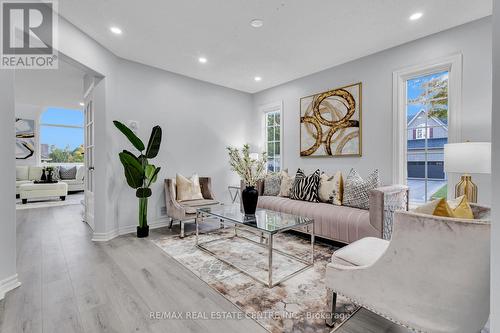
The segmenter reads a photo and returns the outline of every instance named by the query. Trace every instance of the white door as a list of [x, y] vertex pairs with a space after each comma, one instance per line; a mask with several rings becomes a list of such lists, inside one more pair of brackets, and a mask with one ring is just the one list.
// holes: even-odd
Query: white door
[[85, 106], [84, 111], [85, 125], [84, 152], [85, 176], [84, 186], [85, 202], [85, 221], [94, 231], [94, 187], [95, 189], [94, 170], [94, 116], [93, 93], [94, 84], [92, 83], [85, 93], [84, 100]]

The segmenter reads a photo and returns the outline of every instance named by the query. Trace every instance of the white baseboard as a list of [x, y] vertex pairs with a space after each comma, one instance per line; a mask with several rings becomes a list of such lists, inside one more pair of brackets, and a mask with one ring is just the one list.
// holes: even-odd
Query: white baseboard
[[[137, 225], [132, 225], [130, 226], [123, 226], [112, 230], [106, 233], [98, 233], [94, 232], [93, 234], [92, 241], [108, 241], [118, 236], [134, 232], [136, 232]], [[149, 230], [167, 226], [170, 224], [170, 218], [166, 217], [162, 217], [151, 221], [149, 224]]]
[[12, 275], [12, 276], [0, 281], [0, 301], [4, 298], [6, 293], [20, 286], [22, 284], [21, 283], [18, 279], [18, 275], [16, 274], [14, 275]]

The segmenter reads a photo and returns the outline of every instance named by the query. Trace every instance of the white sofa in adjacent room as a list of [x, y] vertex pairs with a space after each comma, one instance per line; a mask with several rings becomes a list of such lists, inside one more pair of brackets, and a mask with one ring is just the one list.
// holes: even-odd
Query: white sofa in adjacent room
[[[31, 183], [35, 180], [40, 180], [42, 173], [43, 166], [16, 166], [16, 195], [19, 195], [19, 189], [20, 185], [24, 184]], [[76, 168], [77, 168], [76, 177], [73, 179], [61, 179], [55, 178], [62, 182], [66, 183], [68, 186], [67, 191], [69, 192], [84, 191], [84, 169], [83, 165], [77, 165]], [[53, 166], [56, 168], [57, 166]]]

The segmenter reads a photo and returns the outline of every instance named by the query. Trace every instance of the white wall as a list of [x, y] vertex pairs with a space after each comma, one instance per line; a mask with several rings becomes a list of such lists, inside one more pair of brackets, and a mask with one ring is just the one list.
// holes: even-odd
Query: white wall
[[115, 80], [120, 83], [116, 87], [113, 107], [108, 114], [108, 162], [107, 167], [114, 171], [109, 184], [109, 205], [114, 212], [114, 216], [120, 229], [137, 223], [137, 199], [134, 192], [126, 183], [117, 154], [124, 149], [135, 151], [126, 138], [112, 125], [111, 120], [129, 121], [134, 120], [139, 122], [139, 136], [147, 143], [153, 125], [160, 125], [164, 133], [160, 153], [153, 163], [162, 167], [158, 182], [153, 186], [153, 195], [150, 200], [149, 219], [159, 219], [161, 207], [165, 207], [163, 178], [174, 177], [177, 172], [187, 176], [197, 172], [200, 176], [212, 176], [215, 194], [219, 200], [229, 201], [227, 185], [238, 183], [237, 176], [229, 170], [227, 154], [225, 147], [229, 145], [242, 145], [248, 140], [252, 121], [252, 100], [251, 95], [139, 64], [121, 59], [117, 64]]
[[17, 285], [16, 264], [16, 232], [15, 209], [15, 168], [14, 151], [15, 137], [14, 122], [15, 118], [14, 111], [14, 72], [10, 70], [0, 70], [0, 134], [1, 138], [0, 153], [2, 157], [2, 163], [0, 163], [0, 189], [0, 209], [1, 213], [0, 228], [0, 299], [4, 298], [4, 293]]
[[[392, 151], [393, 147], [392, 132], [392, 105], [393, 101], [392, 90], [392, 73], [396, 70], [438, 58], [458, 53], [463, 53], [463, 90], [462, 139], [473, 141], [491, 141], [490, 119], [491, 115], [491, 18], [486, 18], [394, 48], [359, 59], [321, 72], [304, 77], [254, 95], [254, 111], [258, 112], [258, 106], [283, 99], [284, 107], [284, 137], [283, 166], [293, 172], [299, 167], [311, 171], [317, 168], [327, 171], [341, 170], [346, 174], [352, 166], [363, 175], [367, 175], [373, 168], [378, 168], [383, 182], [387, 184], [392, 183]], [[363, 82], [362, 118], [363, 154], [362, 158], [300, 158], [299, 153], [299, 98], [359, 81]], [[473, 176], [480, 189], [479, 201], [489, 204], [491, 196], [490, 176]]]
[[500, 3], [494, 0], [493, 11], [493, 100], [492, 127], [493, 131], [492, 148], [492, 186], [493, 190], [492, 201], [492, 221], [491, 254], [491, 267], [492, 271], [491, 280], [491, 332], [500, 332], [500, 236], [500, 136], [500, 42]]

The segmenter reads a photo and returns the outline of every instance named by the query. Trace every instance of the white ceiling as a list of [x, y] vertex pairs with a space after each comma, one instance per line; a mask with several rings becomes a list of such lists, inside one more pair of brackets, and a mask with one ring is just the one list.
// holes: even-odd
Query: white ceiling
[[[492, 10], [492, 0], [297, 0], [151, 0], [147, 1], [127, 0], [65, 0], [58, 3], [60, 14], [117, 55], [124, 58], [217, 84], [252, 93], [382, 50], [486, 16], [490, 15]], [[256, 18], [264, 19], [264, 26], [258, 30], [249, 26], [249, 22]], [[124, 30], [121, 36], [114, 35], [108, 30], [113, 24]], [[407, 18], [417, 10], [424, 14], [419, 21], [411, 21]], [[200, 64], [197, 60], [200, 55], [208, 59], [207, 64]], [[255, 82], [254, 76], [261, 76], [263, 81]]]
[[43, 108], [48, 107], [56, 107], [72, 109], [79, 109], [83, 108], [79, 104], [83, 99], [83, 78], [85, 73], [72, 65], [60, 60], [58, 70], [18, 70], [15, 74], [15, 98], [16, 104], [26, 104], [39, 106]]

